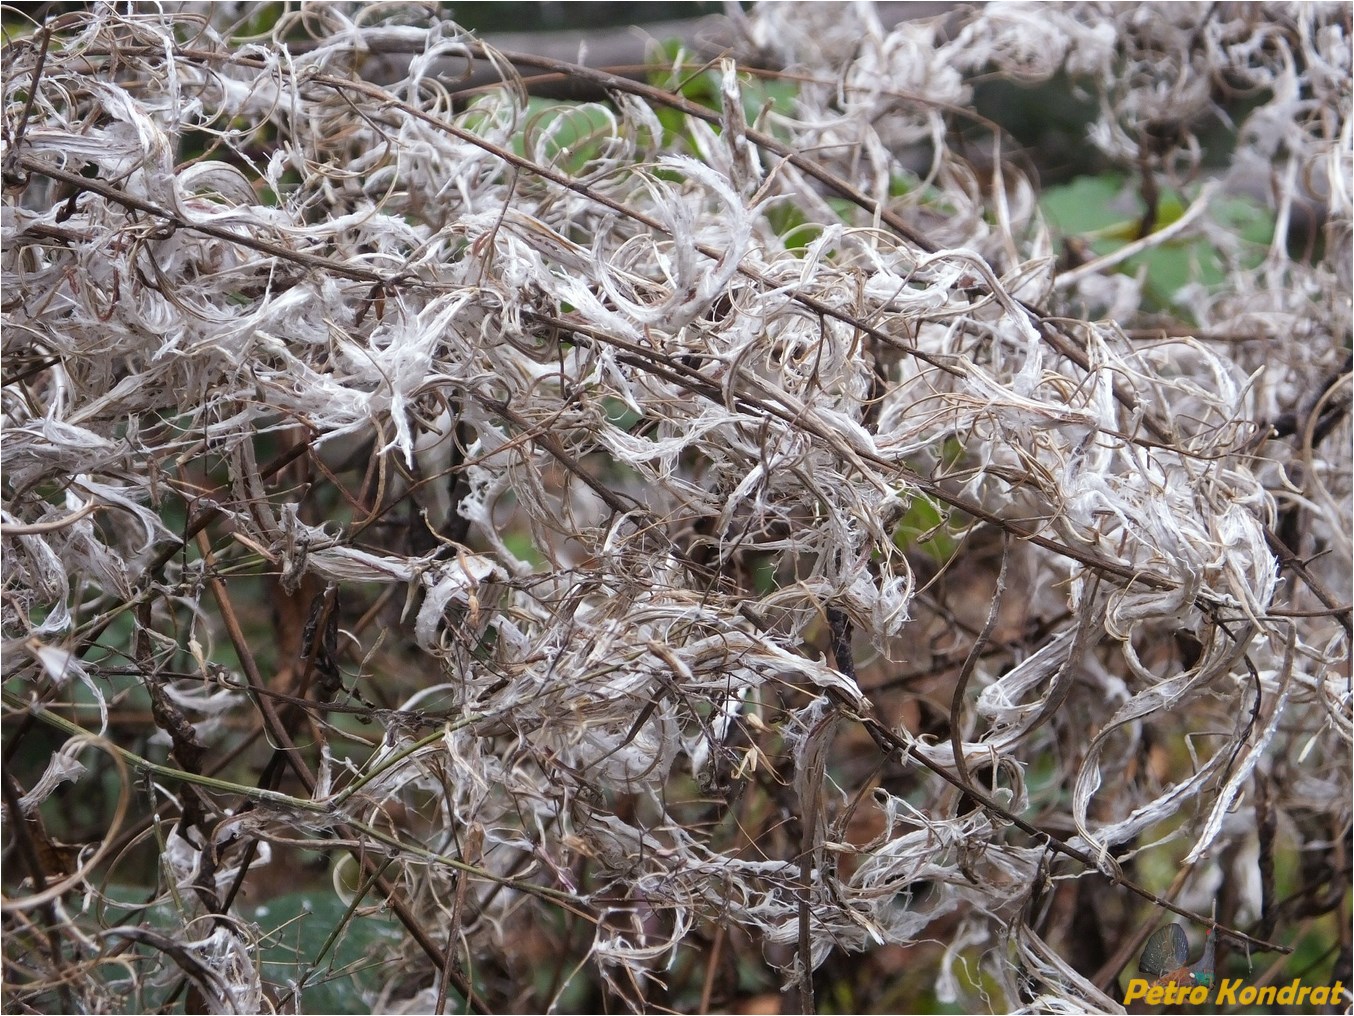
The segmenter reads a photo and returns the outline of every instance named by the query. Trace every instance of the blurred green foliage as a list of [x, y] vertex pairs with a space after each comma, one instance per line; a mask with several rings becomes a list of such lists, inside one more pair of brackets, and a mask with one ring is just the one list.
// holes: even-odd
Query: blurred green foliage
[[[1115, 173], [1079, 177], [1069, 183], [1044, 190], [1039, 205], [1052, 228], [1063, 238], [1074, 238], [1083, 242], [1095, 256], [1106, 256], [1139, 239], [1146, 207], [1135, 182]], [[1187, 235], [1158, 244], [1125, 260], [1117, 270], [1132, 275], [1144, 270], [1148, 300], [1157, 309], [1174, 309], [1175, 296], [1186, 284], [1199, 283], [1211, 288], [1224, 283], [1228, 267], [1224, 254], [1208, 235], [1193, 229]], [[1263, 260], [1265, 249], [1273, 237], [1274, 222], [1272, 214], [1254, 199], [1244, 195], [1219, 195], [1213, 199], [1205, 215], [1238, 241], [1242, 256], [1238, 268], [1253, 268]], [[1185, 213], [1193, 197], [1176, 191], [1162, 191], [1152, 232], [1168, 227]]]

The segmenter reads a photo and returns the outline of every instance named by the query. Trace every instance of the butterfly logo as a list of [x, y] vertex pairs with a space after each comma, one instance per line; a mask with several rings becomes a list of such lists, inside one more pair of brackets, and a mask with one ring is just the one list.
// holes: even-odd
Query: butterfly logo
[[1172, 923], [1157, 930], [1148, 939], [1141, 956], [1139, 966], [1143, 972], [1155, 978], [1154, 985], [1202, 986], [1211, 987], [1214, 981], [1215, 942], [1212, 927], [1208, 932], [1202, 956], [1199, 961], [1191, 965], [1188, 962], [1188, 942], [1184, 931], [1178, 923]]

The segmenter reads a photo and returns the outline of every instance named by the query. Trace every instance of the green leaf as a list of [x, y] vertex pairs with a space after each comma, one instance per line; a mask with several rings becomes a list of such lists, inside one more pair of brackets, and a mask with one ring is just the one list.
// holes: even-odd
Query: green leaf
[[386, 975], [379, 964], [396, 962], [406, 942], [403, 930], [390, 915], [356, 913], [350, 917], [332, 943], [330, 937], [348, 915], [349, 906], [330, 890], [287, 894], [241, 910], [247, 918], [257, 923], [266, 935], [261, 945], [261, 970], [265, 980], [284, 985], [295, 981], [311, 964], [298, 1011], [342, 1014], [370, 1012], [371, 1001]]
[[936, 503], [923, 495], [914, 495], [906, 513], [895, 529], [893, 535], [893, 542], [901, 551], [915, 546], [931, 556], [938, 564], [943, 565], [951, 558], [959, 546], [949, 530], [949, 520]]
[[[1114, 173], [1095, 177], [1082, 177], [1066, 185], [1048, 189], [1040, 199], [1040, 207], [1053, 230], [1063, 237], [1075, 237], [1086, 243], [1095, 256], [1109, 255], [1138, 239], [1146, 209], [1134, 183]], [[1206, 236], [1188, 234], [1163, 242], [1123, 261], [1115, 270], [1132, 276], [1144, 271], [1148, 309], [1167, 309], [1185, 286], [1196, 282], [1212, 288], [1225, 282], [1227, 267], [1223, 254]], [[1272, 213], [1250, 197], [1236, 195], [1214, 199], [1206, 214], [1238, 240], [1243, 252], [1240, 268], [1259, 265], [1274, 228]], [[1170, 226], [1184, 215], [1194, 197], [1168, 190], [1159, 196], [1154, 232]]]
[[1049, 188], [1040, 199], [1040, 205], [1045, 217], [1056, 232], [1064, 236], [1084, 236], [1120, 226], [1127, 220], [1131, 221], [1134, 206], [1124, 200], [1124, 179], [1116, 174], [1106, 174], [1098, 177], [1081, 177], [1066, 185]]
[[765, 212], [766, 220], [787, 250], [797, 250], [805, 248], [823, 233], [822, 225], [810, 222], [798, 206], [788, 201], [782, 201], [769, 204]]

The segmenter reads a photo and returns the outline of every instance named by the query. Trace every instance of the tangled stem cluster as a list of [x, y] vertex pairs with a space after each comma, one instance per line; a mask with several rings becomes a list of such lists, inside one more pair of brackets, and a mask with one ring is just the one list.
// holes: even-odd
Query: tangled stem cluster
[[[655, 65], [653, 82], [707, 81], [708, 97], [495, 51], [449, 22], [419, 20], [403, 5], [304, 5], [258, 35], [184, 12], [70, 14], [6, 43], [3, 151], [4, 702], [7, 757], [31, 758], [36, 720], [61, 746], [7, 784], [5, 922], [29, 947], [5, 990], [68, 1011], [169, 1004], [185, 985], [210, 1012], [280, 1009], [326, 959], [312, 954], [285, 988], [259, 962], [274, 927], [244, 918], [237, 899], [302, 848], [326, 858], [345, 902], [388, 907], [411, 945], [382, 958], [381, 1006], [544, 1009], [576, 990], [611, 993], [625, 1007], [709, 1005], [726, 952], [812, 1005], [815, 971], [840, 955], [939, 940], [933, 989], [942, 1000], [979, 990], [960, 975], [975, 960], [1004, 1008], [1114, 1010], [1119, 963], [1078, 953], [1057, 919], [1073, 896], [1125, 938], [1164, 907], [1217, 927], [1232, 948], [1285, 948], [1293, 923], [1349, 874], [1349, 606], [1350, 86], [1348, 11], [1337, 5], [991, 5], [959, 18], [882, 26], [865, 6], [769, 4], [743, 22], [748, 56], [785, 70], [754, 76], [732, 57], [710, 68]], [[1096, 101], [1087, 136], [1148, 207], [1135, 249], [1068, 261], [1009, 138], [970, 112], [980, 75], [1031, 84], [1066, 76]], [[1126, 259], [1186, 239], [1205, 243], [1223, 267], [1156, 308]], [[110, 772], [118, 787], [87, 847], [53, 862], [55, 803]], [[1209, 209], [1258, 177], [1274, 240], [1256, 252]], [[531, 97], [514, 64], [604, 90], [605, 101], [553, 105]], [[1312, 875], [1287, 911], [1276, 899], [1271, 857], [1287, 843]], [[1201, 133], [1245, 97], [1228, 166], [1208, 166]], [[574, 950], [553, 981], [527, 981], [532, 933]], [[459, 71], [487, 61], [504, 70], [502, 87], [458, 91]], [[372, 53], [407, 55], [402, 79], [375, 85], [363, 62]], [[1195, 195], [1174, 225], [1147, 220], [1169, 187]], [[124, 897], [154, 843], [148, 895]], [[1291, 237], [1303, 215], [1315, 223], [1305, 253]]]

